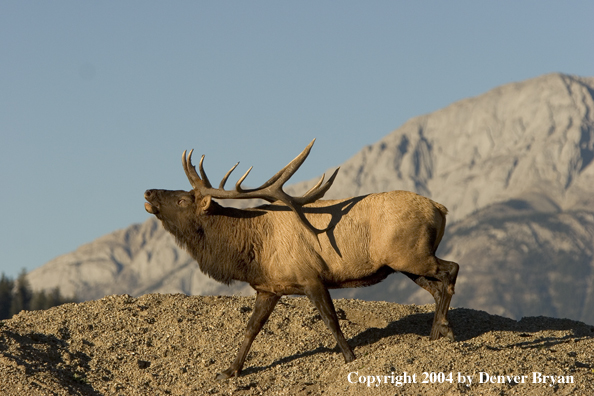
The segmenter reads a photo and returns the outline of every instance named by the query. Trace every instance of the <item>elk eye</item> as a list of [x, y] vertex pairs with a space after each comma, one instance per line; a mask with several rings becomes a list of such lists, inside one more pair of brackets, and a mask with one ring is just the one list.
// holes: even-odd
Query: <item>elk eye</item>
[[188, 202], [188, 200], [183, 198], [181, 199], [179, 199], [177, 203], [179, 207], [180, 206], [187, 206]]

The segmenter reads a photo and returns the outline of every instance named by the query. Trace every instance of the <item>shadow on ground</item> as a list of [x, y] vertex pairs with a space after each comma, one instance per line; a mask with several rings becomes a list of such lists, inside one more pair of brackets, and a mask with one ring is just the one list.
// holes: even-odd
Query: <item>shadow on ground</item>
[[[548, 347], [573, 340], [594, 337], [594, 326], [590, 326], [583, 323], [567, 319], [557, 319], [546, 317], [531, 317], [523, 318], [519, 321], [499, 316], [489, 314], [486, 312], [463, 308], [458, 308], [449, 310], [448, 319], [452, 326], [457, 342], [465, 342], [489, 332], [516, 332], [524, 341], [494, 349], [504, 349], [516, 347], [527, 348], [537, 348]], [[434, 313], [427, 313], [413, 314], [392, 322], [383, 328], [370, 328], [360, 333], [348, 341], [351, 347], [370, 345], [378, 342], [382, 339], [399, 335], [413, 334], [423, 337], [429, 337]], [[338, 348], [319, 347], [312, 350], [298, 353], [275, 361], [269, 365], [246, 368], [242, 373], [244, 375], [256, 373], [306, 357], [322, 353], [332, 352], [341, 353]], [[532, 339], [534, 333], [547, 330], [556, 331], [571, 331], [571, 334], [560, 337], [551, 337]]]

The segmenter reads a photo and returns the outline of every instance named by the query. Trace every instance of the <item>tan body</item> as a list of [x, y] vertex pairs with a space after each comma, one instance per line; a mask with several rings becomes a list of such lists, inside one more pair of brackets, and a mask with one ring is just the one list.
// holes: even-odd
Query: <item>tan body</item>
[[252, 285], [255, 289], [282, 294], [303, 294], [303, 286], [313, 277], [320, 278], [327, 288], [336, 288], [366, 286], [379, 282], [392, 272], [387, 269], [425, 276], [436, 276], [438, 269], [438, 264], [434, 256], [435, 251], [443, 234], [447, 210], [441, 205], [429, 199], [407, 191], [394, 191], [343, 200], [320, 200], [303, 208], [308, 219], [315, 227], [324, 228], [330, 225], [330, 229], [316, 237], [307, 231], [296, 216], [284, 205], [266, 205], [266, 216], [273, 225], [273, 237], [265, 240], [259, 260], [265, 277], [265, 283]]

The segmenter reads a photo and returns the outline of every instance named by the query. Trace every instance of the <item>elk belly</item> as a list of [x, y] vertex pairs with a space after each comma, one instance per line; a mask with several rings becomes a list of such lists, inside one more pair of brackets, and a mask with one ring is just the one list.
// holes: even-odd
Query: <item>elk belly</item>
[[324, 282], [328, 288], [350, 288], [370, 286], [383, 281], [386, 277], [395, 272], [393, 269], [387, 266], [382, 266], [375, 272], [369, 275], [359, 277], [355, 277], [338, 280], [336, 279], [328, 279]]

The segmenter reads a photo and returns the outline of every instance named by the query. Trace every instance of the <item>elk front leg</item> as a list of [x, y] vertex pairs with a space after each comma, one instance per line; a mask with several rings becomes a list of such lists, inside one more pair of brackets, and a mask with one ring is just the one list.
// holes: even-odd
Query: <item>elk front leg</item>
[[229, 368], [220, 373], [217, 374], [216, 379], [221, 380], [240, 375], [243, 366], [248, 352], [253, 341], [269, 317], [281, 296], [271, 293], [258, 291], [253, 312], [246, 329], [244, 340], [239, 350], [236, 358]]
[[343, 354], [346, 363], [352, 362], [356, 358], [352, 350], [348, 344], [340, 328], [337, 315], [330, 295], [326, 287], [320, 283], [306, 287], [305, 292], [307, 297], [311, 300], [318, 310], [324, 322], [331, 331], [336, 340], [339, 347]]

